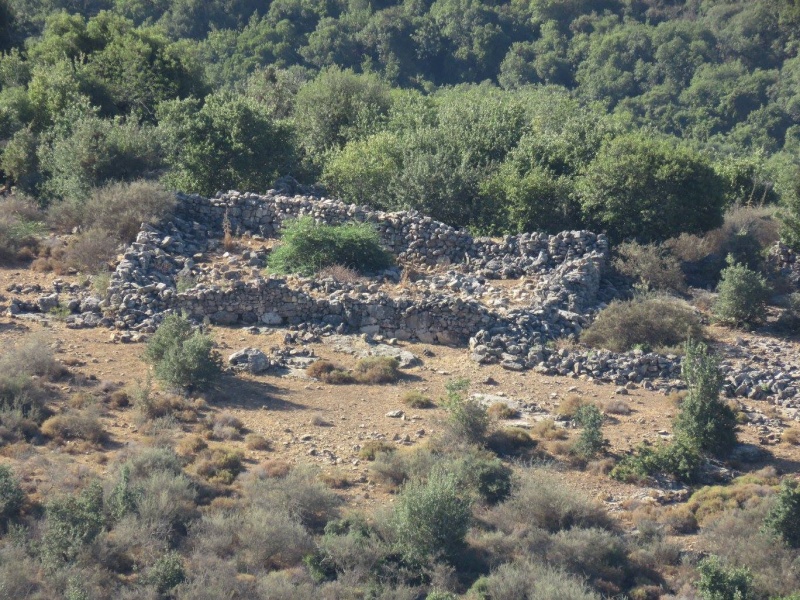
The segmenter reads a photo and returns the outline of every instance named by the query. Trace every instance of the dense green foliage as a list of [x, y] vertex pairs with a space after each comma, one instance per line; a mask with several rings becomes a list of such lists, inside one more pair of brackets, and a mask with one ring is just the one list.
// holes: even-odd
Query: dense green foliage
[[589, 459], [595, 457], [607, 444], [607, 440], [603, 439], [602, 431], [603, 415], [597, 407], [591, 404], [587, 404], [580, 407], [576, 413], [574, 421], [580, 425], [582, 429], [574, 446], [574, 450], [579, 457]]
[[585, 228], [606, 229], [614, 240], [658, 241], [682, 232], [700, 232], [719, 225], [723, 208], [735, 202], [783, 202], [786, 241], [799, 243], [800, 58], [796, 56], [799, 17], [795, 0], [648, 0], [489, 2], [463, 0], [354, 2], [342, 0], [235, 0], [142, 2], [138, 0], [3, 0], [0, 13], [0, 178], [37, 197], [42, 204], [84, 201], [98, 185], [142, 178], [161, 178], [168, 186], [208, 194], [225, 188], [267, 189], [279, 175], [291, 174], [304, 183], [322, 182], [333, 195], [383, 208], [416, 208], [445, 221], [492, 233]]
[[299, 273], [305, 275], [311, 275], [326, 267], [340, 265], [361, 272], [374, 272], [392, 265], [392, 256], [381, 247], [378, 235], [374, 228], [366, 223], [351, 223], [335, 226], [316, 223], [312, 217], [304, 217], [285, 223], [281, 231], [281, 245], [271, 253], [268, 264], [271, 269], [281, 273]]
[[766, 312], [766, 305], [770, 292], [767, 282], [763, 276], [744, 265], [736, 263], [729, 257], [728, 267], [722, 270], [720, 282], [718, 286], [718, 297], [713, 307], [714, 315], [716, 319], [723, 323], [734, 326], [754, 324], [763, 320]]
[[752, 577], [748, 570], [743, 568], [736, 569], [727, 567], [721, 563], [717, 557], [713, 556], [702, 561], [699, 565], [700, 579], [697, 586], [703, 600], [747, 600], [752, 597], [751, 592], [751, 585]]
[[775, 533], [789, 546], [793, 548], [800, 548], [800, 490], [796, 481], [785, 479], [782, 483], [776, 502], [765, 520], [765, 527]]
[[168, 315], [148, 341], [144, 358], [154, 366], [156, 377], [168, 385], [178, 388], [187, 388], [204, 389], [211, 385], [220, 374], [220, 360], [213, 348], [213, 342], [210, 337], [194, 330], [192, 325], [186, 318], [176, 315]]
[[675, 424], [676, 436], [682, 437], [698, 449], [720, 457], [726, 457], [736, 443], [736, 417], [731, 408], [719, 398], [724, 376], [719, 368], [719, 359], [709, 352], [708, 347], [701, 343], [690, 340], [686, 344], [686, 349], [682, 367], [682, 376], [688, 387], [688, 394], [681, 405]]

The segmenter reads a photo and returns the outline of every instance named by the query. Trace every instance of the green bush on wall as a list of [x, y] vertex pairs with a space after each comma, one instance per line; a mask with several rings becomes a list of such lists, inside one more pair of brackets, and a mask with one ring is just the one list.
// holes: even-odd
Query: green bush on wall
[[269, 268], [280, 273], [298, 273], [304, 275], [311, 275], [323, 268], [334, 265], [342, 265], [360, 272], [376, 271], [391, 266], [393, 262], [392, 256], [381, 247], [378, 235], [373, 227], [365, 223], [351, 223], [340, 225], [317, 224], [312, 217], [303, 217], [285, 223], [281, 234], [282, 245], [273, 251], [269, 259]]

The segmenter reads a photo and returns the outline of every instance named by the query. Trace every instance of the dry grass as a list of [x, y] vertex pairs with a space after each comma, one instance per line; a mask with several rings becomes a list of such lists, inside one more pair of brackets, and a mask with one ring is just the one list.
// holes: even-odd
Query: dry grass
[[317, 278], [324, 279], [332, 279], [337, 282], [340, 283], [354, 284], [360, 282], [360, 276], [357, 271], [354, 270], [342, 265], [330, 265], [320, 270], [317, 274]]
[[783, 431], [781, 437], [781, 442], [790, 445], [800, 445], [800, 427], [791, 427]]
[[487, 413], [492, 417], [498, 420], [504, 420], [519, 418], [519, 412], [516, 410], [510, 407], [505, 402], [495, 402], [487, 409]]
[[50, 339], [45, 333], [35, 333], [27, 336], [12, 348], [4, 353], [0, 359], [0, 373], [5, 374], [28, 375], [35, 375], [53, 381], [62, 377], [68, 373], [67, 369], [54, 358], [53, 350], [50, 344]]
[[355, 382], [355, 377], [340, 367], [326, 360], [318, 360], [307, 367], [306, 372], [308, 376], [330, 384], [347, 384]]
[[431, 408], [435, 406], [431, 399], [420, 392], [415, 390], [406, 392], [402, 397], [400, 402], [411, 408], [420, 409]]
[[344, 489], [350, 487], [352, 483], [347, 473], [340, 469], [336, 469], [330, 472], [324, 472], [319, 475], [319, 478], [321, 482], [330, 488], [335, 489]]

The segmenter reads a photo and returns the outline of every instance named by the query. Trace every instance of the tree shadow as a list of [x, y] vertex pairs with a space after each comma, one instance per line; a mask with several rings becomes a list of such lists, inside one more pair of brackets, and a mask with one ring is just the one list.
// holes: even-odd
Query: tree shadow
[[284, 411], [306, 409], [306, 405], [286, 399], [289, 392], [266, 382], [242, 378], [226, 374], [220, 381], [207, 395], [209, 402], [216, 406], [221, 406], [244, 409], [262, 409]]

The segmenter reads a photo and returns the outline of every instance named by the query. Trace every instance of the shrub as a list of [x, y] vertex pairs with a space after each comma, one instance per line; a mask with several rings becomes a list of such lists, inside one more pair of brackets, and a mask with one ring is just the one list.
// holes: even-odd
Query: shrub
[[44, 227], [40, 222], [14, 210], [13, 203], [4, 200], [0, 205], [0, 263], [9, 262], [32, 256], [38, 245], [38, 239], [44, 232]]
[[265, 437], [263, 435], [251, 433], [246, 435], [245, 442], [246, 447], [251, 450], [266, 451], [271, 450], [271, 442]]
[[405, 451], [399, 451], [391, 453], [377, 453], [370, 469], [376, 478], [392, 485], [398, 486], [411, 479], [422, 479], [426, 478], [435, 464], [441, 459], [428, 448], [421, 447]]
[[62, 260], [67, 267], [88, 273], [98, 273], [109, 270], [107, 266], [115, 255], [120, 243], [107, 231], [97, 228], [92, 228], [87, 230], [70, 240]]
[[613, 262], [614, 267], [621, 273], [633, 279], [638, 283], [648, 289], [656, 290], [682, 292], [686, 290], [686, 285], [679, 261], [655, 244], [639, 244], [635, 242], [624, 242], [616, 247], [616, 256]]
[[684, 437], [688, 444], [718, 456], [727, 456], [736, 444], [736, 417], [732, 409], [718, 398], [723, 381], [718, 358], [709, 353], [707, 346], [690, 340], [686, 343], [684, 359], [682, 363], [682, 375], [688, 387], [688, 395], [681, 405], [675, 424], [675, 435]]
[[800, 548], [800, 486], [797, 482], [787, 478], [783, 480], [781, 487], [776, 499], [765, 520], [765, 528], [773, 532], [791, 548]]
[[320, 270], [317, 274], [317, 278], [322, 279], [330, 278], [339, 283], [345, 283], [354, 284], [359, 282], [359, 272], [342, 265], [331, 265]]
[[428, 408], [435, 406], [431, 399], [418, 391], [409, 391], [402, 396], [401, 402], [411, 408], [421, 409]]
[[374, 461], [378, 453], [390, 453], [396, 451], [396, 445], [380, 440], [369, 440], [363, 444], [358, 454], [359, 458], [370, 461]]
[[702, 330], [700, 320], [686, 303], [669, 297], [653, 295], [646, 295], [627, 301], [614, 301], [599, 313], [592, 325], [583, 332], [581, 340], [589, 346], [605, 348], [617, 352], [624, 352], [637, 347], [648, 349], [670, 348], [684, 342], [689, 338], [701, 338]]
[[355, 378], [360, 383], [375, 384], [395, 383], [399, 377], [399, 363], [396, 358], [375, 356], [362, 358], [356, 363], [354, 371]]
[[778, 328], [792, 334], [800, 332], [800, 293], [796, 292], [789, 295], [788, 301], [778, 320], [777, 324]]
[[464, 397], [464, 392], [469, 388], [469, 381], [465, 379], [458, 379], [447, 382], [446, 387], [447, 395], [442, 403], [448, 414], [447, 427], [452, 438], [457, 441], [469, 444], [480, 445], [484, 443], [490, 422], [485, 406], [478, 399]]
[[96, 415], [90, 412], [84, 411], [70, 410], [64, 413], [51, 417], [42, 423], [41, 430], [44, 435], [54, 440], [61, 442], [78, 439], [95, 444], [102, 442], [106, 439], [106, 433]]
[[196, 466], [197, 474], [215, 483], [228, 484], [232, 483], [238, 474], [244, 470], [242, 463], [244, 457], [241, 452], [232, 450], [225, 448], [219, 448], [211, 450], [207, 450], [200, 458], [197, 462]]
[[535, 436], [548, 441], [557, 440], [563, 440], [568, 438], [569, 434], [565, 428], [557, 426], [553, 419], [544, 419], [534, 424], [531, 431]]
[[472, 449], [453, 458], [447, 466], [448, 471], [454, 472], [460, 483], [475, 491], [480, 500], [489, 504], [495, 504], [504, 500], [509, 496], [512, 490], [512, 471], [498, 458], [483, 450]]
[[93, 483], [76, 496], [65, 496], [56, 498], [45, 504], [45, 521], [41, 544], [42, 561], [52, 566], [74, 561], [81, 549], [95, 538], [102, 530], [104, 524], [103, 509], [103, 496], [102, 489], [98, 483]]
[[8, 467], [4, 465], [0, 465], [0, 530], [4, 530], [7, 523], [10, 519], [15, 518], [19, 513], [25, 498], [24, 492]]
[[501, 456], [514, 456], [522, 454], [531, 450], [537, 446], [537, 442], [530, 435], [525, 429], [518, 427], [507, 427], [492, 431], [486, 440], [486, 444], [489, 449]]
[[680, 438], [670, 444], [664, 444], [655, 448], [644, 445], [639, 446], [634, 454], [625, 458], [611, 470], [610, 476], [615, 479], [626, 482], [638, 482], [648, 477], [660, 474], [668, 475], [687, 483], [693, 482], [696, 478], [703, 459], [695, 446]]
[[556, 410], [556, 414], [561, 417], [568, 419], [574, 419], [580, 408], [587, 405], [588, 401], [581, 397], [576, 395], [571, 395], [559, 403], [559, 404]]
[[168, 315], [148, 341], [144, 359], [154, 365], [156, 377], [170, 386], [201, 389], [209, 387], [219, 376], [221, 368], [221, 362], [218, 355], [213, 349], [213, 343], [210, 337], [192, 329], [192, 325], [186, 318], [175, 315]]
[[547, 553], [547, 561], [568, 571], [587, 578], [591, 582], [619, 590], [624, 584], [629, 566], [624, 539], [618, 534], [600, 528], [574, 528], [560, 531], [552, 537], [552, 546]]
[[19, 375], [34, 375], [54, 380], [64, 375], [68, 371], [54, 358], [52, 348], [47, 338], [42, 334], [34, 334], [26, 337], [0, 358], [0, 373], [5, 373]]
[[621, 415], [627, 415], [631, 413], [631, 409], [630, 405], [626, 402], [622, 400], [617, 399], [613, 399], [604, 403], [603, 408], [604, 412], [608, 414]]
[[513, 409], [503, 402], [494, 402], [487, 410], [488, 415], [496, 419], [501, 420], [515, 419], [520, 416], [518, 410]]
[[411, 564], [426, 564], [430, 560], [440, 556], [448, 560], [453, 560], [463, 548], [465, 538], [471, 522], [471, 514], [469, 502], [460, 494], [457, 478], [453, 475], [438, 470], [425, 481], [411, 481], [405, 485], [395, 506], [392, 523], [398, 550]]
[[609, 443], [603, 438], [602, 431], [603, 415], [595, 405], [585, 405], [578, 410], [575, 416], [575, 420], [582, 428], [577, 440], [573, 448], [576, 454], [584, 459], [590, 459], [597, 455]]
[[311, 275], [323, 268], [335, 265], [342, 265], [360, 272], [375, 271], [389, 267], [393, 262], [391, 256], [381, 248], [380, 241], [376, 231], [367, 223], [352, 223], [338, 226], [318, 224], [309, 216], [283, 223], [281, 236], [282, 244], [270, 254], [268, 263], [270, 268], [279, 273], [299, 273], [305, 275]]
[[589, 589], [581, 578], [567, 574], [558, 569], [533, 562], [529, 559], [523, 559], [501, 565], [488, 576], [478, 579], [471, 589], [470, 597], [487, 598], [494, 600], [516, 600], [522, 598], [529, 600], [599, 600], [600, 596]]
[[148, 570], [144, 578], [146, 583], [154, 586], [160, 594], [166, 594], [171, 590], [184, 581], [186, 577], [181, 558], [179, 554], [173, 551], [165, 554], [158, 558]]
[[278, 509], [304, 525], [312, 529], [321, 530], [329, 520], [337, 516], [341, 499], [320, 481], [316, 470], [308, 468], [295, 468], [282, 477], [252, 481], [249, 490], [252, 501], [266, 510]]
[[510, 497], [504, 502], [493, 508], [487, 519], [501, 531], [508, 534], [521, 527], [540, 529], [553, 533], [575, 527], [586, 528], [596, 527], [604, 529], [613, 529], [612, 523], [605, 511], [599, 506], [587, 501], [566, 487], [553, 475], [542, 470], [529, 470], [524, 472]]
[[340, 367], [326, 360], [318, 360], [307, 367], [306, 372], [308, 376], [330, 384], [347, 384], [355, 382], [355, 377]]
[[698, 569], [700, 576], [697, 587], [701, 594], [703, 600], [749, 600], [750, 594], [752, 577], [749, 571], [743, 568], [733, 569], [724, 566], [717, 556], [712, 556], [700, 562]]
[[744, 265], [736, 263], [729, 257], [728, 262], [729, 266], [722, 271], [720, 283], [717, 288], [718, 296], [713, 306], [713, 310], [715, 317], [719, 322], [733, 326], [750, 325], [762, 321], [765, 315], [766, 305], [769, 294], [769, 288], [764, 277]]

